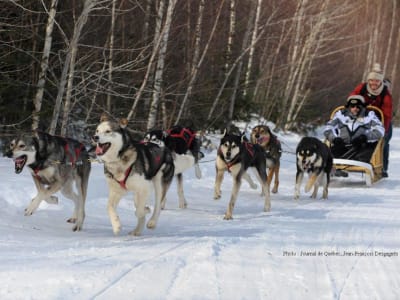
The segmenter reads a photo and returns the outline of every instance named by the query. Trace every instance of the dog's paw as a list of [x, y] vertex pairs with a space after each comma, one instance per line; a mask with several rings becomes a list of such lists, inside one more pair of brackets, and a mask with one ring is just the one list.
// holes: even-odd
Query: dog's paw
[[115, 236], [116, 234], [116, 236], [120, 234], [121, 228], [122, 227], [117, 227], [119, 228], [113, 228], [113, 232]]
[[257, 184], [253, 183], [250, 183], [249, 181], [250, 188], [256, 190], [258, 188]]
[[202, 177], [202, 173], [200, 168], [198, 164], [195, 164], [195, 175], [197, 179], [201, 179]]
[[37, 209], [30, 206], [29, 205], [26, 209], [25, 207], [25, 211], [24, 215], [27, 216], [31, 216], [34, 212], [34, 211]]
[[147, 224], [147, 228], [150, 229], [154, 229], [156, 227], [156, 223], [158, 223], [154, 220], [150, 219]]
[[80, 231], [82, 230], [83, 224], [77, 224], [73, 226], [72, 230], [73, 232]]
[[179, 208], [182, 209], [183, 209], [187, 208], [187, 204], [186, 200], [184, 201], [183, 202], [179, 204]]
[[129, 235], [136, 236], [140, 236], [141, 235], [141, 231], [136, 229], [134, 230], [130, 232], [129, 231]]
[[232, 220], [233, 218], [231, 214], [226, 213], [223, 219], [226, 220]]
[[217, 200], [221, 198], [221, 193], [214, 193], [214, 200]]
[[70, 223], [76, 223], [77, 219], [77, 218], [72, 217], [68, 219], [67, 222]]
[[275, 187], [270, 191], [273, 193], [277, 193], [278, 191], [278, 189], [279, 188]]

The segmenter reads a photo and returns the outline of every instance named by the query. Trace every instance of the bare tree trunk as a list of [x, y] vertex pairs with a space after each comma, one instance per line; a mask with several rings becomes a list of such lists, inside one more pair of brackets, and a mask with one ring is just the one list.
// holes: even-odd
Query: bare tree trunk
[[366, 78], [368, 73], [375, 62], [378, 62], [378, 44], [380, 33], [381, 13], [381, 6], [382, 6], [381, 2], [377, 2], [373, 1], [372, 5], [370, 5], [368, 0], [367, 3], [368, 4], [367, 9], [371, 9], [373, 11], [372, 13], [367, 11], [367, 15], [374, 15], [373, 21], [376, 22], [367, 23], [371, 26], [370, 30], [372, 33], [369, 44], [367, 58], [365, 62], [365, 66], [364, 71], [363, 78]]
[[301, 91], [311, 72], [313, 60], [319, 48], [320, 42], [323, 35], [323, 27], [328, 19], [326, 10], [329, 0], [325, 0], [322, 5], [318, 18], [315, 23], [315, 25], [311, 28], [310, 33], [302, 49], [299, 61], [298, 68], [296, 68], [295, 84], [293, 89], [293, 93], [289, 102], [289, 108], [286, 114], [285, 130], [291, 129], [298, 113], [302, 107], [305, 101], [307, 93], [302, 98]]
[[202, 32], [201, 31], [203, 19], [203, 14], [205, 1], [201, 0], [199, 4], [198, 16], [196, 24], [195, 35], [195, 51], [193, 56], [192, 63], [191, 77], [189, 82], [188, 87], [183, 100], [177, 117], [175, 123], [175, 125], [179, 123], [188, 99], [190, 96], [199, 70], [204, 59], [215, 31], [220, 15], [222, 4], [221, 5], [212, 30], [208, 41], [203, 51], [202, 56], [200, 60], [198, 59], [200, 51], [200, 44]]
[[[219, 102], [221, 96], [223, 92], [231, 74], [238, 64], [248, 52], [253, 44], [251, 44], [251, 45], [242, 51], [242, 52], [236, 59], [232, 64], [229, 70], [225, 75], [225, 78], [219, 89], [218, 93], [207, 116], [207, 121], [210, 122], [212, 116]], [[255, 45], [256, 44], [257, 44], [260, 38], [264, 34], [265, 30], [268, 27], [264, 27], [260, 32], [257, 38], [253, 41]]]
[[155, 76], [154, 84], [153, 97], [148, 117], [147, 128], [148, 130], [155, 126], [156, 122], [157, 112], [160, 101], [161, 90], [163, 81], [163, 77], [165, 61], [166, 54], [168, 42], [169, 33], [172, 20], [173, 11], [174, 11], [177, 0], [170, 0], [168, 6], [166, 18], [164, 26], [165, 29], [163, 33], [162, 41], [159, 53]]
[[33, 119], [32, 124], [32, 130], [36, 130], [39, 126], [42, 101], [44, 92], [44, 88], [46, 81], [46, 74], [48, 70], [49, 65], [48, 64], [52, 42], [52, 36], [57, 8], [58, 0], [52, 0], [49, 12], [46, 29], [46, 33], [45, 40], [41, 62], [41, 69], [39, 75], [36, 94], [34, 100], [33, 99], [34, 105], [34, 110], [32, 118]]
[[232, 50], [236, 27], [236, 0], [230, 0], [230, 16], [229, 29], [227, 46], [226, 55], [225, 72], [228, 72], [229, 69], [231, 64]]
[[[111, 90], [112, 88], [112, 83], [113, 63], [113, 58], [114, 38], [115, 18], [115, 14], [116, 0], [112, 0], [111, 24], [110, 34], [109, 51], [109, 56], [108, 67], [109, 65], [108, 74], [108, 89]], [[106, 106], [108, 111], [111, 111], [111, 94], [109, 91], [107, 94], [107, 102]]]
[[245, 79], [244, 89], [243, 93], [245, 97], [247, 95], [250, 79], [253, 61], [253, 58], [255, 49], [254, 42], [252, 42], [256, 39], [258, 31], [260, 14], [261, 8], [261, 4], [262, 0], [258, 0], [257, 3], [256, 11], [256, 15], [254, 23], [252, 37], [251, 41], [252, 40], [251, 44], [253, 45], [250, 49], [249, 53], [249, 57], [248, 61], [246, 74]]
[[[52, 120], [50, 127], [50, 134], [55, 134], [56, 129], [59, 116], [61, 108], [62, 96], [63, 98], [66, 82], [67, 84], [67, 91], [65, 100], [61, 129], [61, 135], [66, 134], [66, 128], [71, 101], [72, 87], [73, 81], [75, 60], [76, 56], [78, 43], [80, 36], [83, 27], [87, 21], [88, 16], [91, 11], [96, 4], [97, 0], [86, 0], [84, 3], [84, 7], [74, 27], [74, 32], [68, 48], [60, 81], [55, 106], [53, 111], [53, 115]], [[72, 67], [72, 70], [69, 69]]]
[[69, 116], [71, 104], [71, 97], [72, 93], [74, 76], [75, 66], [76, 57], [78, 49], [78, 43], [82, 30], [88, 19], [90, 13], [96, 4], [96, 0], [87, 0], [84, 2], [84, 6], [75, 26], [73, 36], [70, 44], [70, 48], [71, 54], [69, 72], [67, 85], [66, 96], [64, 102], [63, 115], [61, 127], [61, 134], [62, 136], [66, 135], [67, 131], [68, 116]]
[[[239, 88], [239, 84], [240, 78], [242, 74], [243, 64], [243, 60], [244, 59], [240, 60], [238, 66], [236, 70], [236, 74], [234, 82], [233, 90], [231, 95], [229, 103], [228, 120], [228, 126], [230, 126], [232, 122], [237, 95], [238, 90]], [[244, 52], [247, 46], [249, 49], [249, 53], [254, 46], [254, 44], [250, 42], [250, 46], [248, 46], [250, 38], [251, 29], [255, 18], [256, 10], [254, 6], [255, 6], [255, 2], [253, 0], [251, 3], [250, 13], [249, 18], [247, 24], [246, 31], [243, 38], [241, 51]], [[254, 41], [256, 40], [255, 38]]]
[[147, 44], [149, 37], [150, 18], [151, 6], [152, 0], [146, 0], [145, 3], [145, 13], [143, 31], [143, 43], [146, 44]]

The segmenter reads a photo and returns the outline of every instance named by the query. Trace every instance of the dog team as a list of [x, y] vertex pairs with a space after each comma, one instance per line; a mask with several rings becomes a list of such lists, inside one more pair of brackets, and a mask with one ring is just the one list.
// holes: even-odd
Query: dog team
[[[194, 166], [197, 179], [201, 177], [201, 171], [198, 164], [203, 155], [200, 151], [200, 139], [192, 129], [180, 126], [175, 126], [168, 130], [154, 130], [147, 132], [142, 140], [135, 140], [127, 127], [127, 120], [123, 119], [118, 122], [111, 121], [103, 115], [93, 137], [96, 157], [104, 164], [104, 171], [109, 191], [107, 209], [114, 234], [119, 234], [121, 225], [117, 210], [118, 203], [126, 193], [133, 192], [137, 225], [130, 234], [137, 236], [141, 234], [145, 225], [150, 229], [155, 228], [161, 211], [165, 206], [167, 191], [174, 177], [177, 177], [179, 208], [184, 208], [188, 205], [184, 196], [182, 174], [188, 169]], [[43, 200], [50, 203], [57, 203], [58, 199], [53, 195], [59, 191], [74, 202], [75, 206], [72, 216], [66, 221], [74, 224], [73, 231], [81, 231], [85, 216], [85, 204], [91, 165], [89, 152], [82, 143], [72, 139], [52, 135], [35, 130], [33, 134], [15, 137], [5, 155], [15, 161], [15, 173], [21, 173], [25, 165], [28, 166], [37, 190], [37, 194], [25, 210], [25, 216], [32, 215]], [[232, 175], [233, 183], [230, 199], [224, 218], [228, 220], [232, 219], [233, 211], [243, 178], [254, 188], [258, 187], [247, 173], [249, 168], [254, 168], [261, 187], [264, 201], [264, 211], [268, 212], [271, 208], [270, 187], [273, 182], [271, 193], [278, 193], [280, 161], [282, 150], [280, 141], [267, 125], [257, 125], [251, 130], [250, 141], [244, 135], [225, 132], [220, 140], [215, 164], [216, 172], [214, 199], [221, 198], [221, 185], [226, 171]], [[308, 192], [314, 186], [312, 197], [316, 198], [319, 185], [323, 185], [323, 198], [327, 198], [329, 179], [332, 166], [332, 157], [328, 146], [315, 138], [307, 137], [301, 140], [296, 150], [297, 168], [295, 190], [295, 199], [299, 199], [301, 182], [305, 172], [310, 175], [304, 191]], [[150, 213], [150, 209], [146, 204], [150, 195], [154, 190], [155, 200], [152, 214], [146, 225], [146, 214]]]

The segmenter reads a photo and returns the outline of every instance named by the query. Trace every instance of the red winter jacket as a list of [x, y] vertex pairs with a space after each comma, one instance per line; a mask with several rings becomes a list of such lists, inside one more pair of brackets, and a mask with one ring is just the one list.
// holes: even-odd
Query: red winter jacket
[[369, 94], [366, 87], [366, 83], [360, 83], [349, 95], [362, 95], [365, 99], [366, 105], [370, 105], [375, 106], [381, 109], [383, 113], [384, 117], [384, 123], [385, 131], [387, 132], [392, 119], [392, 96], [390, 92], [385, 85], [380, 95], [376, 96]]

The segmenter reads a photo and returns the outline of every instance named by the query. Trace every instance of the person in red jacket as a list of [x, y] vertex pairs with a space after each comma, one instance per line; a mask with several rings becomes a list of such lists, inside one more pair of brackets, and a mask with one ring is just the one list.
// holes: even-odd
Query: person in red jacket
[[385, 135], [384, 138], [383, 161], [383, 170], [382, 177], [388, 177], [389, 151], [389, 142], [392, 136], [392, 127], [393, 101], [389, 86], [384, 83], [384, 75], [381, 69], [380, 64], [375, 63], [372, 70], [367, 77], [367, 82], [364, 82], [356, 86], [356, 88], [349, 95], [361, 95], [364, 97], [366, 105], [371, 105], [379, 108], [382, 110], [384, 118]]

